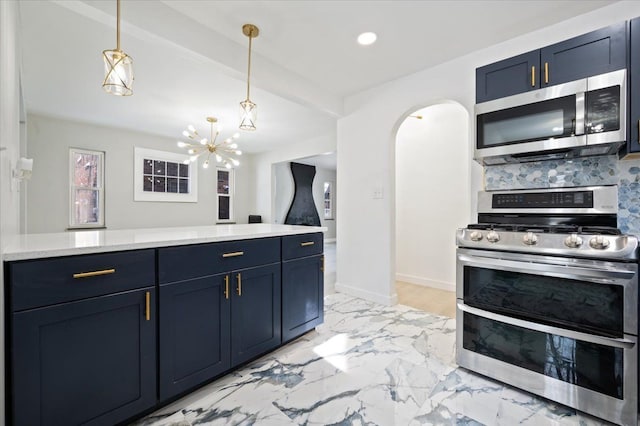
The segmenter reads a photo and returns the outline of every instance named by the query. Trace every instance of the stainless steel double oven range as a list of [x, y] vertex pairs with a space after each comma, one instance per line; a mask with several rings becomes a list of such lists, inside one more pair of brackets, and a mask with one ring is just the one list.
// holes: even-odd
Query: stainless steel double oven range
[[478, 199], [478, 223], [457, 231], [457, 363], [463, 367], [621, 425], [637, 425], [638, 401], [638, 241], [634, 236], [621, 235], [617, 227], [617, 186], [494, 192], [480, 192]]

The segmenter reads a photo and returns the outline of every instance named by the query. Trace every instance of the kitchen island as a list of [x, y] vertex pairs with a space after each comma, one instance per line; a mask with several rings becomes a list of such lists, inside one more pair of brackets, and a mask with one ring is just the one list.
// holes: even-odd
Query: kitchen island
[[274, 349], [314, 328], [323, 321], [323, 228], [285, 225], [251, 224], [152, 229], [81, 231], [65, 233], [20, 235], [10, 239], [4, 248], [6, 337], [8, 372], [7, 394], [11, 396], [7, 412], [7, 424], [114, 424], [132, 419], [157, 408]]

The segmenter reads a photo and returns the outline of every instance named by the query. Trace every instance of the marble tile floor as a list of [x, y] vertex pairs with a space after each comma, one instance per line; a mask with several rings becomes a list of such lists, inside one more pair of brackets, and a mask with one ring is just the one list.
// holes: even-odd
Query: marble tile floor
[[454, 360], [455, 320], [427, 313], [402, 305], [388, 307], [337, 293], [326, 297], [325, 323], [314, 331], [222, 378], [135, 423], [136, 426], [243, 425], [277, 426], [288, 425], [518, 425], [568, 425], [593, 426], [607, 423], [457, 367]]

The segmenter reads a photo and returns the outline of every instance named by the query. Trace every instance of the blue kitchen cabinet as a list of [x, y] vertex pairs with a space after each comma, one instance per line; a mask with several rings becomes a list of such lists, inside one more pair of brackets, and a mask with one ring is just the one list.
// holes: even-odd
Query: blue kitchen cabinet
[[161, 313], [159, 323], [160, 334], [159, 345], [159, 383], [160, 399], [165, 400], [192, 388], [230, 369], [230, 306], [228, 286], [225, 285], [230, 278], [227, 273], [182, 281], [160, 286], [159, 295]]
[[539, 69], [540, 59], [540, 50], [530, 52], [487, 65], [476, 69], [476, 102], [479, 103], [541, 88], [540, 87]]
[[156, 329], [155, 288], [149, 287], [140, 289], [17, 312], [11, 315], [10, 377], [12, 402], [11, 407], [13, 425], [111, 425], [121, 422], [156, 405]]
[[323, 265], [324, 261], [322, 254], [283, 262], [282, 267], [282, 335], [283, 341], [289, 341], [307, 332], [323, 322], [324, 312], [324, 278]]
[[640, 17], [630, 20], [630, 63], [629, 70], [630, 102], [630, 127], [627, 150], [629, 153], [636, 154], [632, 157], [638, 157], [640, 150], [639, 134], [640, 130]]
[[281, 274], [280, 270], [281, 250], [280, 237], [171, 247], [158, 249], [158, 269], [160, 289], [159, 366], [160, 400], [163, 401], [197, 387], [234, 367], [265, 353], [281, 344]]
[[323, 233], [300, 235], [282, 237], [282, 341], [289, 341], [307, 332], [323, 322], [324, 314], [324, 272]]
[[627, 64], [627, 22], [621, 22], [541, 49], [540, 53], [541, 69], [541, 81], [542, 87], [563, 83], [626, 68]]
[[234, 271], [230, 274], [231, 278], [231, 360], [232, 366], [239, 365], [273, 349], [281, 344], [281, 278], [280, 263]]
[[10, 262], [6, 264], [7, 303], [8, 415], [8, 423], [15, 425], [112, 425], [123, 421], [154, 406], [157, 402], [156, 380], [157, 364], [156, 329], [155, 250], [132, 251]]
[[623, 22], [597, 30], [536, 50], [481, 67], [476, 69], [476, 104], [512, 95], [626, 68], [627, 64], [627, 23]]

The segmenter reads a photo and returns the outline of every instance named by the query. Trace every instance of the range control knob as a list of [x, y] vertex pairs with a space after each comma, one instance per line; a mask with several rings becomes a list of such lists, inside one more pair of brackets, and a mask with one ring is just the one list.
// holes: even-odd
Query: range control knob
[[600, 235], [599, 235], [590, 239], [589, 244], [591, 248], [602, 250], [608, 248], [610, 244], [609, 240]]
[[500, 238], [499, 234], [495, 231], [492, 230], [487, 233], [486, 237], [489, 242], [494, 243], [498, 242], [500, 239]]
[[582, 238], [577, 235], [579, 234], [573, 233], [569, 235], [569, 236], [565, 238], [564, 242], [565, 246], [569, 247], [570, 248], [576, 248], [580, 247], [583, 243], [583, 242]]
[[481, 232], [477, 231], [472, 231], [470, 234], [470, 239], [473, 241], [478, 241], [482, 240], [483, 236]]
[[528, 232], [523, 236], [523, 240], [524, 244], [530, 245], [534, 245], [536, 244], [538, 239], [536, 235], [532, 232]]

